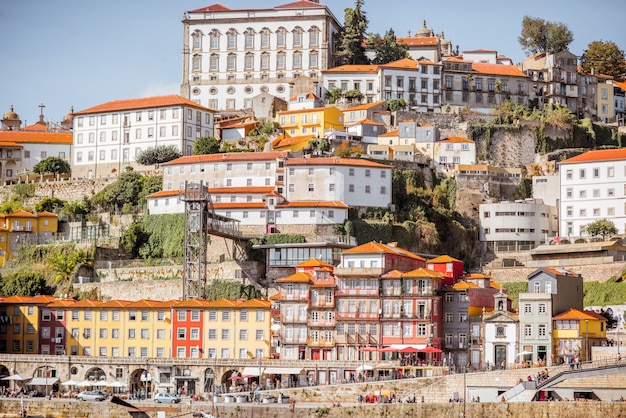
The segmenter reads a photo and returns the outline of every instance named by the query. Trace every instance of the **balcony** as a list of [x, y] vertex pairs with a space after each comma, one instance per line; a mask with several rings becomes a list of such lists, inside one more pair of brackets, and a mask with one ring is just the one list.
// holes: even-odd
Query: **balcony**
[[28, 226], [14, 225], [13, 227], [12, 225], [11, 231], [16, 232], [32, 232], [32, 226]]
[[338, 320], [358, 319], [365, 320], [378, 320], [380, 315], [376, 312], [336, 312], [334, 317]]
[[380, 267], [376, 268], [354, 267], [335, 267], [335, 276], [343, 276], [366, 277], [378, 277], [382, 275], [385, 271]]
[[306, 344], [307, 342], [307, 338], [305, 337], [294, 337], [288, 338], [290, 337], [286, 337], [282, 339], [283, 346], [285, 344]]
[[340, 288], [336, 290], [336, 296], [378, 296], [379, 292], [378, 288], [359, 289], [355, 288]]
[[322, 339], [308, 339], [307, 342], [307, 346], [312, 347], [333, 347], [336, 345], [336, 341], [333, 339], [326, 340]]
[[318, 300], [312, 301], [314, 300], [309, 300], [309, 307], [314, 308], [333, 308], [335, 305], [334, 299], [329, 301], [327, 300]]
[[310, 327], [333, 327], [336, 325], [336, 321], [333, 317], [333, 319], [315, 319], [309, 318], [307, 321], [307, 326]]
[[280, 299], [282, 301], [301, 301], [305, 302], [309, 300], [308, 295], [308, 293], [296, 293], [286, 294], [281, 292]]
[[298, 316], [281, 316], [280, 318], [280, 322], [284, 324], [303, 324], [307, 322], [307, 318], [301, 318]]

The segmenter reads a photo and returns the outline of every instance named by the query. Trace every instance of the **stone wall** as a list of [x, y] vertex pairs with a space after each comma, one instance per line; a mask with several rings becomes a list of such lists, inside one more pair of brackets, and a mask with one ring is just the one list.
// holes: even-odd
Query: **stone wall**
[[[620, 276], [622, 271], [626, 267], [626, 263], [622, 262], [615, 262], [613, 263], [580, 265], [572, 266], [567, 266], [566, 268], [582, 276], [585, 282], [593, 281], [604, 282], [613, 276]], [[487, 266], [482, 269], [482, 273], [491, 276], [497, 283], [526, 281], [528, 275], [538, 269], [535, 267], [519, 267], [501, 268], [493, 266]]]
[[[35, 191], [35, 195], [27, 204], [33, 205], [42, 199], [48, 197], [56, 197], [62, 200], [70, 201], [80, 200], [85, 196], [91, 198], [106, 186], [116, 181], [116, 178], [101, 178], [103, 179], [83, 180], [49, 181], [38, 183]], [[0, 186], [0, 200], [7, 200], [12, 193], [13, 185], [8, 185]]]
[[[246, 418], [304, 418], [324, 416], [331, 418], [338, 417], [380, 418], [409, 417], [449, 418], [463, 415], [464, 409], [468, 417], [506, 417], [543, 418], [548, 417], [593, 418], [622, 417], [626, 414], [626, 402], [544, 402], [522, 403], [485, 403], [481, 403], [399, 404], [347, 406], [334, 408], [328, 403], [328, 413], [323, 405], [312, 405], [296, 404], [295, 412], [290, 412], [287, 405], [258, 405], [244, 404], [230, 405], [218, 404], [215, 417]], [[212, 412], [212, 405], [208, 403], [180, 404], [168, 406], [164, 405], [145, 404], [137, 405], [143, 413], [135, 411], [132, 415], [129, 409], [108, 402], [46, 401], [42, 399], [25, 399], [24, 406], [30, 416], [40, 416], [48, 418], [78, 418], [99, 417], [103, 418], [140, 417], [157, 417], [157, 411], [163, 411], [168, 416], [190, 416], [194, 412], [202, 410], [208, 413]], [[4, 399], [0, 401], [0, 418], [20, 416], [21, 406], [20, 401]]]
[[[182, 298], [183, 292], [183, 265], [173, 265], [169, 266], [141, 267], [126, 267], [103, 269], [97, 269], [98, 282], [90, 283], [79, 283], [73, 286], [79, 291], [89, 291], [95, 288], [100, 288], [100, 297], [106, 300], [113, 299], [136, 300], [147, 299], [163, 301]], [[249, 280], [243, 280], [241, 271], [245, 270], [254, 280], [263, 276], [263, 265], [255, 262], [242, 262], [228, 261], [223, 263], [210, 264], [207, 269], [207, 282], [209, 283], [214, 280], [234, 280], [241, 281], [245, 284], [249, 284]]]

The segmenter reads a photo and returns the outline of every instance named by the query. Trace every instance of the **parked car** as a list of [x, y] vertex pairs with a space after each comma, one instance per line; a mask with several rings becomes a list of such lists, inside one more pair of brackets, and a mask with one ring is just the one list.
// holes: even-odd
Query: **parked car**
[[171, 404], [176, 403], [180, 403], [181, 399], [177, 396], [175, 396], [165, 392], [160, 392], [162, 393], [157, 393], [154, 398], [155, 403], [169, 403]]
[[80, 401], [103, 401], [106, 399], [106, 395], [100, 392], [94, 391], [82, 391], [77, 395], [77, 399]]

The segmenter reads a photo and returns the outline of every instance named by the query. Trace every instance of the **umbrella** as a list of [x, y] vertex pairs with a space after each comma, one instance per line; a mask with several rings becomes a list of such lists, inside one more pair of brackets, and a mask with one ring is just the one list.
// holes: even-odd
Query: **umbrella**
[[398, 350], [392, 347], [385, 347], [378, 350], [380, 352], [394, 352], [398, 351]]
[[75, 386], [80, 382], [71, 379], [67, 381], [61, 383], [61, 385], [66, 386]]
[[402, 353], [413, 353], [421, 351], [416, 348], [409, 346], [398, 350], [397, 351], [397, 352]]
[[234, 375], [233, 374], [230, 378], [229, 376], [229, 380], [237, 380], [242, 378], [242, 376], [238, 374]]
[[440, 349], [435, 347], [430, 346], [426, 346], [428, 347], [418, 351], [425, 353], [441, 353], [444, 351]]
[[86, 380], [79, 382], [76, 385], [76, 386], [81, 387], [87, 387], [92, 386], [94, 385], [92, 381]]
[[366, 371], [369, 370], [373, 370], [373, 367], [369, 365], [361, 365], [363, 366], [359, 366], [356, 370], [358, 372]]
[[522, 356], [531, 355], [534, 353], [531, 351], [523, 351], [517, 354], [519, 355], [516, 356]]
[[99, 380], [101, 381], [93, 381], [92, 384], [94, 386], [104, 387], [109, 386], [109, 383], [103, 380]]
[[114, 388], [118, 388], [127, 387], [127, 384], [123, 382], [115, 381], [116, 382], [112, 382], [107, 386]]
[[24, 377], [18, 374], [14, 374], [6, 377], [4, 377], [0, 380], [24, 381], [27, 380], [31, 379], [28, 377]]
[[379, 349], [375, 347], [373, 347], [367, 346], [369, 347], [365, 347], [361, 348], [361, 351], [364, 352], [375, 352], [379, 351]]

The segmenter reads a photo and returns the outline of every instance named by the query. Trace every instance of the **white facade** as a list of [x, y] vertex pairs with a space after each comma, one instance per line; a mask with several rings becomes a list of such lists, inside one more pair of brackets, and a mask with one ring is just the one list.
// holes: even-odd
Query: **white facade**
[[143, 151], [159, 146], [174, 146], [184, 155], [191, 155], [194, 141], [199, 138], [214, 135], [214, 112], [179, 96], [165, 96], [114, 101], [73, 113], [73, 150], [71, 162], [73, 176], [80, 178], [95, 178], [116, 176], [129, 165], [138, 171], [149, 170], [135, 161], [135, 157]]
[[349, 206], [380, 207], [389, 207], [392, 202], [392, 167], [381, 164], [359, 159], [335, 158], [292, 158], [285, 161], [287, 190], [286, 188], [285, 195], [287, 201], [333, 201], [342, 202]]
[[517, 315], [506, 311], [501, 311], [494, 310], [484, 321], [484, 343], [483, 362], [497, 369], [508, 368], [519, 359], [518, 355], [519, 323], [517, 319]]
[[557, 207], [559, 202], [560, 179], [558, 174], [552, 174], [554, 175], [538, 176], [532, 176], [532, 186], [533, 198], [542, 200], [547, 205]]
[[479, 241], [485, 246], [494, 251], [507, 251], [528, 250], [534, 248], [538, 245], [545, 243], [546, 239], [554, 237], [558, 232], [558, 216], [556, 207], [543, 204], [540, 200], [529, 199], [511, 202], [487, 203], [479, 205]]
[[437, 174], [441, 174], [449, 176], [453, 175], [456, 166], [465, 164], [470, 165], [476, 164], [476, 147], [475, 142], [467, 138], [453, 136], [434, 143], [433, 160], [435, 163], [435, 167]]
[[563, 161], [559, 162], [560, 188], [560, 236], [588, 236], [585, 229], [588, 224], [602, 219], [606, 219], [614, 223], [618, 234], [624, 234], [626, 230], [626, 205], [624, 201], [626, 197], [626, 150], [622, 149], [590, 151]]
[[320, 72], [331, 66], [334, 53], [334, 37], [340, 28], [340, 24], [327, 7], [312, 1], [301, 1], [270, 8], [242, 9], [230, 9], [219, 4], [187, 12], [183, 20], [184, 30], [183, 63], [181, 95], [212, 109], [229, 110], [252, 108], [253, 97], [261, 93], [267, 93], [285, 100], [289, 100], [290, 92], [289, 82], [300, 76], [307, 76], [314, 80], [318, 79]]
[[333, 68], [323, 72], [323, 90], [327, 92], [339, 87], [344, 93], [351, 90], [359, 90], [363, 96], [362, 102], [369, 103], [394, 99], [403, 99], [411, 107], [423, 112], [439, 112], [441, 104], [441, 88], [442, 66], [436, 63], [428, 62], [418, 62], [409, 58], [407, 58], [382, 65], [346, 65]]

